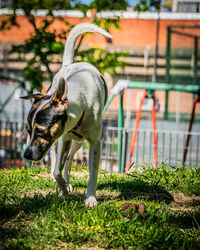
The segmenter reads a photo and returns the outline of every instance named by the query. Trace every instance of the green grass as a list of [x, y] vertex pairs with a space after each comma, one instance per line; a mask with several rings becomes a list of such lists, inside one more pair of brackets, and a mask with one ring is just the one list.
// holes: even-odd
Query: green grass
[[[30, 169], [0, 170], [0, 249], [77, 249], [102, 248], [125, 249], [200, 249], [200, 168], [192, 168], [188, 169], [182, 167], [172, 168], [161, 162], [159, 169], [147, 166], [140, 166], [140, 171], [133, 171], [128, 174], [109, 174], [104, 171], [100, 171], [98, 182], [98, 190], [97, 194], [99, 205], [93, 209], [87, 209], [84, 204], [88, 173], [87, 167], [73, 167], [71, 181], [74, 188], [74, 193], [65, 198], [57, 196], [56, 187], [49, 177], [50, 168], [44, 166]], [[138, 203], [145, 202], [147, 210], [143, 215], [134, 210], [123, 211], [122, 206], [124, 202]]]

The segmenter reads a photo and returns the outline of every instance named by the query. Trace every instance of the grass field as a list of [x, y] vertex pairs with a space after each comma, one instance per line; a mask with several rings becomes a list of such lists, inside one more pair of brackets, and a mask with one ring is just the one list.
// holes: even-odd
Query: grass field
[[[88, 173], [87, 167], [73, 167], [71, 182], [74, 188], [74, 193], [65, 198], [57, 196], [56, 187], [49, 177], [50, 167], [41, 167], [29, 169], [5, 170], [0, 171], [0, 249], [102, 249], [106, 248], [123, 249], [200, 249], [200, 168], [194, 168], [186, 169], [182, 167], [173, 168], [161, 163], [159, 169], [142, 165], [139, 171], [132, 171], [130, 175], [112, 174], [100, 171], [98, 182], [98, 190], [97, 194], [99, 205], [93, 209], [87, 209], [84, 204]], [[146, 212], [140, 213], [134, 209], [123, 209], [123, 203], [139, 204], [141, 201], [146, 205]]]

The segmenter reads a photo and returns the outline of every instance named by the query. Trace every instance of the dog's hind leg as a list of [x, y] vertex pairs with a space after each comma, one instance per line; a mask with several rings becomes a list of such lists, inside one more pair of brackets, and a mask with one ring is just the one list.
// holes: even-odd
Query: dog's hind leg
[[101, 151], [101, 143], [99, 139], [95, 144], [90, 144], [89, 161], [89, 175], [90, 173], [87, 189], [87, 194], [85, 204], [89, 207], [93, 207], [98, 204], [96, 198], [96, 192], [97, 180], [99, 163], [100, 159]]
[[53, 174], [55, 169], [56, 163], [56, 147], [55, 143], [54, 143], [51, 148], [50, 150], [50, 154], [51, 166], [51, 177], [53, 181], [53, 182], [57, 182], [56, 181]]
[[70, 150], [71, 144], [71, 140], [67, 141], [65, 141], [63, 137], [64, 136], [60, 137], [58, 141], [57, 152], [56, 165], [53, 174], [57, 184], [58, 189], [60, 192], [60, 194], [64, 195], [64, 196], [68, 194], [67, 187], [66, 183], [62, 175], [62, 171], [68, 156]]
[[72, 145], [68, 156], [67, 159], [66, 164], [65, 162], [64, 175], [64, 179], [66, 183], [67, 187], [67, 191], [70, 192], [74, 191], [73, 190], [73, 188], [71, 184], [69, 184], [69, 180], [70, 174], [71, 169], [72, 161], [76, 152], [79, 150], [83, 143], [79, 143], [75, 141], [72, 141]]

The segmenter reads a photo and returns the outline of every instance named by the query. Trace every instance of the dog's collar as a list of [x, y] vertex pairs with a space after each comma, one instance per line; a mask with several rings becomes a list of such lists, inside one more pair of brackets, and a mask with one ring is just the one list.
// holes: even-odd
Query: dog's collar
[[80, 138], [80, 139], [84, 137], [75, 131], [80, 127], [84, 117], [85, 112], [83, 112], [83, 113], [79, 120], [73, 129], [72, 129], [68, 132], [71, 133], [76, 136]]

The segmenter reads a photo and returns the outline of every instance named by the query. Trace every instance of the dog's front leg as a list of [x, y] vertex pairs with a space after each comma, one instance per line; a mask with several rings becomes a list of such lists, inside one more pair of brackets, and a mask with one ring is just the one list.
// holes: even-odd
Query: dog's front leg
[[72, 144], [69, 154], [67, 158], [67, 159], [64, 170], [64, 179], [66, 183], [67, 187], [67, 191], [70, 192], [74, 191], [72, 186], [69, 182], [69, 180], [71, 169], [72, 162], [74, 157], [75, 153], [79, 150], [83, 143], [82, 142], [80, 143], [73, 141]]
[[96, 192], [97, 180], [99, 163], [100, 159], [101, 151], [101, 143], [99, 139], [96, 144], [90, 144], [89, 161], [89, 174], [90, 174], [88, 183], [87, 190], [86, 202], [85, 202], [88, 207], [93, 207], [98, 204], [97, 200], [96, 199]]
[[62, 195], [64, 195], [64, 196], [68, 194], [67, 187], [66, 183], [62, 175], [62, 171], [68, 156], [71, 144], [71, 141], [64, 141], [63, 137], [60, 137], [58, 141], [57, 152], [56, 165], [53, 174], [57, 184], [58, 188]]

